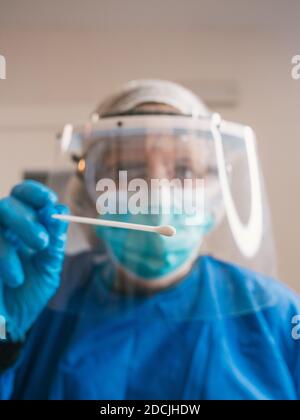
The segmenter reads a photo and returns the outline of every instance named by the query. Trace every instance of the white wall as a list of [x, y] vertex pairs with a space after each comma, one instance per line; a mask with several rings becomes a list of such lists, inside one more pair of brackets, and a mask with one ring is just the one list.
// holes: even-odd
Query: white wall
[[[257, 132], [260, 155], [263, 165], [273, 215], [275, 235], [279, 259], [279, 269], [281, 278], [300, 291], [298, 275], [300, 224], [298, 219], [300, 198], [299, 184], [300, 126], [300, 81], [291, 80], [291, 56], [299, 53], [300, 31], [292, 19], [284, 21], [278, 17], [273, 26], [269, 25], [267, 11], [263, 8], [265, 20], [261, 21], [260, 7], [256, 11], [259, 18], [255, 27], [255, 19], [248, 24], [234, 21], [234, 2], [230, 1], [233, 9], [227, 14], [228, 25], [222, 25], [222, 16], [217, 15], [217, 21], [221, 24], [197, 25], [197, 19], [193, 18], [193, 24], [170, 25], [170, 17], [165, 9], [167, 26], [161, 17], [159, 26], [149, 24], [146, 13], [143, 18], [148, 24], [144, 26], [136, 18], [132, 25], [115, 25], [112, 12], [110, 25], [106, 22], [98, 27], [95, 17], [90, 27], [87, 20], [83, 28], [77, 20], [76, 26], [59, 24], [55, 28], [52, 22], [47, 21], [47, 25], [33, 25], [40, 20], [22, 23], [21, 13], [14, 22], [12, 9], [7, 8], [7, 23], [0, 26], [0, 54], [4, 54], [7, 60], [7, 80], [0, 82], [0, 195], [6, 194], [25, 169], [52, 167], [54, 135], [64, 122], [84, 119], [100, 99], [113, 88], [126, 80], [143, 77], [156, 77], [182, 81], [192, 81], [195, 87], [204, 80], [231, 81], [237, 84], [237, 103], [235, 107], [217, 107], [224, 117], [252, 125]], [[284, 3], [291, 6], [291, 13], [297, 4], [293, 0]], [[200, 15], [203, 23], [206, 8]], [[209, 19], [213, 23], [213, 13]]]

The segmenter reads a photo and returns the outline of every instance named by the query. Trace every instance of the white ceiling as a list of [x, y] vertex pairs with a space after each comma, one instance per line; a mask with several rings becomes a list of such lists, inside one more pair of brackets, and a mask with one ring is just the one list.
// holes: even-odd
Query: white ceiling
[[0, 29], [27, 27], [48, 27], [71, 28], [78, 27], [92, 29], [112, 29], [128, 27], [154, 29], [199, 29], [199, 25], [203, 27], [217, 27], [222, 28], [241, 27], [271, 27], [276, 30], [289, 30], [298, 25], [300, 14], [300, 0], [294, 0], [84, 0], [0, 0]]

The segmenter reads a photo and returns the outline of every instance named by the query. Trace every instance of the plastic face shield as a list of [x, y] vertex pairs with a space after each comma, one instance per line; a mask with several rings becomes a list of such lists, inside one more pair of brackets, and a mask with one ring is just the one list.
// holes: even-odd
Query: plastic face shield
[[[105, 191], [99, 187], [99, 182], [106, 180], [113, 181], [117, 194], [112, 202], [116, 213], [128, 208], [130, 199], [137, 190], [144, 196], [143, 186], [151, 187], [152, 179], [184, 182], [189, 179], [188, 196], [189, 201], [197, 180], [201, 179], [204, 192], [203, 206], [195, 207], [202, 210], [201, 214], [192, 214], [185, 218], [186, 232], [181, 241], [198, 230], [207, 220], [207, 214], [212, 227], [206, 231], [198, 249], [199, 254], [208, 254], [227, 262], [235, 263], [267, 275], [274, 275], [276, 271], [274, 251], [270, 219], [262, 177], [257, 156], [255, 136], [251, 128], [221, 120], [216, 113], [212, 117], [200, 119], [181, 116], [158, 115], [113, 117], [103, 119], [96, 123], [91, 122], [81, 127], [66, 126], [60, 140], [63, 153], [60, 157], [60, 168], [64, 168], [71, 155], [76, 162], [78, 177], [72, 176], [73, 189], [59, 183], [51, 182], [52, 188], [59, 186], [61, 191], [65, 193], [65, 202], [78, 201], [78, 215], [93, 217], [110, 217], [101, 213], [101, 205], [96, 207]], [[255, 311], [264, 306], [270, 300], [263, 289], [254, 293], [252, 302], [242, 296], [232, 301], [224, 302], [221, 298], [223, 291], [216, 290], [215, 301], [211, 307], [216, 307], [222, 315]], [[82, 246], [78, 243], [85, 240], [84, 246], [98, 253], [108, 251], [111, 261], [115, 256], [96, 239], [92, 228], [82, 236], [82, 226], [71, 224], [70, 249], [78, 251]], [[130, 222], [157, 224], [157, 215], [142, 213], [153, 203], [147, 189], [148, 206], [137, 206], [140, 211], [131, 215]], [[183, 202], [179, 189], [176, 185], [166, 200], [163, 188], [159, 196], [169, 203]], [[111, 279], [115, 275], [109, 263], [104, 276]], [[201, 318], [206, 318], [210, 312], [204, 304], [202, 312], [197, 315]], [[90, 285], [92, 296], [97, 296], [94, 284]], [[122, 230], [115, 229], [114, 235], [121, 238]], [[228, 288], [228, 295], [232, 294], [230, 289], [231, 285], [226, 283], [223, 288]], [[155, 203], [154, 208], [161, 212], [161, 207]], [[138, 250], [143, 253], [142, 242]], [[114, 214], [114, 221], [118, 218], [118, 214]]]
[[[100, 180], [109, 179], [114, 181], [118, 192], [117, 199], [121, 200], [124, 195], [121, 191], [129, 187], [139, 186], [135, 180], [144, 180], [149, 187], [152, 179], [180, 180], [193, 180], [191, 186], [196, 179], [203, 181], [204, 193], [204, 204], [209, 207], [214, 219], [214, 228], [205, 240], [202, 247], [204, 251], [229, 261], [241, 263], [264, 273], [269, 266], [274, 267], [274, 263], [269, 260], [273, 254], [269, 215], [266, 203], [262, 178], [258, 162], [254, 132], [248, 127], [223, 121], [215, 114], [212, 118], [198, 119], [174, 116], [133, 116], [106, 118], [95, 124], [89, 123], [84, 127], [74, 128], [66, 125], [61, 141], [62, 149], [69, 154], [77, 157], [79, 161], [78, 167], [96, 215], [96, 203], [101, 193], [96, 189]], [[176, 188], [172, 190], [176, 201]], [[128, 192], [126, 201], [132, 192]], [[213, 246], [216, 240], [219, 246]]]

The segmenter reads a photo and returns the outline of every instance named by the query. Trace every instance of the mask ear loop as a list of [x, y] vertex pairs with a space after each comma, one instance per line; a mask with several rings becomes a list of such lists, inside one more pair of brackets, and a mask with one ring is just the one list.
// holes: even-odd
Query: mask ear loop
[[238, 247], [244, 256], [250, 258], [255, 256], [260, 246], [263, 233], [263, 221], [262, 200], [259, 173], [254, 134], [250, 127], [244, 127], [244, 138], [248, 162], [251, 188], [251, 209], [249, 218], [246, 224], [242, 223], [236, 209], [230, 189], [226, 168], [224, 152], [220, 127], [221, 120], [219, 114], [214, 114], [212, 118], [211, 128], [215, 146], [218, 170], [221, 188], [228, 220], [233, 236]]

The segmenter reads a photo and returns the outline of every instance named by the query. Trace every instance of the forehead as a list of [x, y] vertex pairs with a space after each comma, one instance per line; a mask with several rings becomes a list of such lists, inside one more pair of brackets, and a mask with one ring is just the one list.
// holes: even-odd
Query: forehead
[[[183, 136], [179, 136], [167, 134], [157, 134], [155, 135], [135, 136], [124, 138], [111, 138], [104, 141], [100, 148], [102, 156], [108, 161], [112, 162], [126, 159], [131, 161], [139, 159], [144, 160], [151, 159], [154, 155], [158, 158], [164, 156], [168, 156], [171, 158], [184, 158], [208, 157], [212, 150], [210, 142], [190, 135]], [[95, 152], [93, 149], [91, 153]]]
[[141, 104], [134, 107], [132, 111], [134, 111], [138, 113], [140, 112], [147, 113], [152, 114], [150, 113], [173, 114], [178, 114], [178, 115], [182, 114], [179, 109], [167, 104], [152, 102], [146, 102]]

